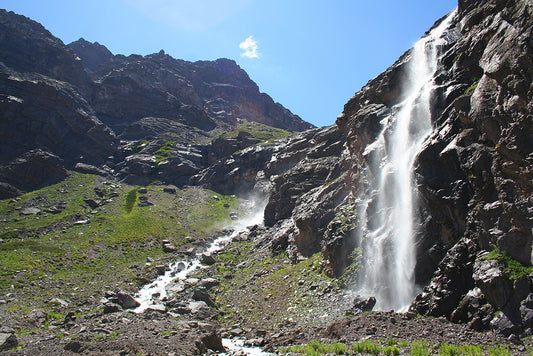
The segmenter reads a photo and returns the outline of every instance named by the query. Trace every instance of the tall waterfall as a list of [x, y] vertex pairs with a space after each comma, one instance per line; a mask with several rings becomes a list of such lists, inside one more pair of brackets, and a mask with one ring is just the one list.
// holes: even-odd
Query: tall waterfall
[[452, 12], [441, 24], [416, 43], [412, 51], [402, 96], [405, 100], [393, 108], [393, 113], [381, 122], [382, 130], [377, 139], [366, 147], [364, 153], [366, 164], [363, 173], [365, 185], [358, 214], [360, 221], [360, 242], [362, 250], [362, 261], [358, 292], [364, 295], [376, 297], [378, 309], [387, 310], [391, 309], [400, 310], [409, 306], [416, 294], [414, 279], [415, 257], [416, 215], [417, 194], [413, 174], [413, 164], [424, 141], [432, 131], [432, 126], [429, 101], [431, 90], [434, 84], [433, 79], [437, 64], [437, 46], [445, 41], [443, 36], [453, 17]]

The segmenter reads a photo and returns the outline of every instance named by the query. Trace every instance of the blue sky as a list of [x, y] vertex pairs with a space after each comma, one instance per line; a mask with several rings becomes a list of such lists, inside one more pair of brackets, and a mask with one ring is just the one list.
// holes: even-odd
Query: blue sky
[[379, 1], [365, 0], [100, 0], [83, 1], [63, 0], [0, 0], [0, 7], [29, 17], [41, 23], [53, 34], [67, 44], [81, 37], [92, 42], [97, 41], [107, 47], [115, 54], [150, 54], [163, 49], [173, 57], [192, 61], [201, 60], [212, 60], [223, 57], [234, 59], [266, 93], [305, 120], [318, 126], [331, 125], [341, 112], [346, 101], [368, 81], [390, 66], [402, 53], [413, 45], [435, 21], [456, 7], [458, 0], [413, 0], [405, 1], [383, 0]]

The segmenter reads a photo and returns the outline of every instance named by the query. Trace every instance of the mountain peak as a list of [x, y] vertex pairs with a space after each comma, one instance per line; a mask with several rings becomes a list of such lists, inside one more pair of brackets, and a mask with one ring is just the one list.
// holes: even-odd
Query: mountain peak
[[108, 61], [113, 57], [113, 53], [104, 46], [96, 42], [90, 42], [84, 39], [83, 37], [78, 40], [73, 42], [68, 45], [76, 54], [82, 61], [84, 66], [85, 70], [89, 72], [93, 72], [102, 64]]

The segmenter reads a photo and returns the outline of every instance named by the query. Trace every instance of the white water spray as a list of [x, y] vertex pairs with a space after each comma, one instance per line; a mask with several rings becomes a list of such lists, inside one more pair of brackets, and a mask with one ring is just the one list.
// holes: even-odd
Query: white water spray
[[260, 206], [255, 209], [256, 213], [236, 221], [231, 227], [233, 229], [231, 233], [218, 237], [204, 250], [199, 253], [190, 260], [184, 260], [176, 261], [170, 264], [168, 269], [164, 275], [158, 277], [156, 280], [140, 289], [134, 298], [141, 304], [133, 311], [140, 314], [151, 306], [159, 304], [167, 297], [167, 287], [172, 283], [176, 281], [183, 281], [193, 272], [202, 266], [200, 260], [201, 254], [210, 254], [222, 249], [234, 239], [239, 234], [247, 230], [247, 227], [263, 223], [264, 206]]
[[363, 173], [365, 184], [361, 205], [358, 212], [361, 226], [362, 271], [358, 293], [369, 296], [374, 295], [377, 301], [376, 308], [384, 310], [402, 310], [409, 306], [416, 294], [414, 279], [415, 257], [415, 238], [417, 221], [415, 215], [417, 199], [413, 176], [413, 165], [425, 139], [432, 133], [430, 106], [430, 92], [434, 85], [433, 78], [437, 64], [437, 46], [447, 40], [442, 38], [455, 13], [451, 13], [441, 24], [417, 42], [412, 50], [408, 70], [403, 102], [394, 107], [393, 113], [382, 121], [382, 130], [376, 140], [365, 148], [364, 155], [367, 163]]

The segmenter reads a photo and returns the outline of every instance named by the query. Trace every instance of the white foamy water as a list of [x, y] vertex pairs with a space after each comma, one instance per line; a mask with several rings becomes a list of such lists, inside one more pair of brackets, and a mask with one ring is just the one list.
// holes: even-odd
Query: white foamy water
[[132, 311], [139, 313], [143, 312], [151, 306], [159, 304], [167, 295], [166, 287], [172, 283], [180, 280], [184, 280], [193, 272], [202, 266], [200, 259], [201, 254], [211, 254], [224, 248], [229, 243], [239, 234], [247, 230], [247, 227], [263, 223], [263, 214], [264, 210], [260, 207], [255, 214], [240, 219], [230, 226], [232, 230], [231, 234], [223, 235], [217, 238], [204, 250], [196, 254], [196, 256], [188, 260], [179, 260], [174, 262], [169, 265], [169, 270], [166, 271], [164, 275], [159, 276], [155, 281], [146, 285], [135, 295], [135, 299], [140, 303], [139, 307]]
[[358, 212], [361, 227], [359, 237], [362, 249], [362, 271], [357, 289], [357, 293], [367, 296], [375, 296], [377, 301], [376, 309], [387, 310], [393, 309], [399, 311], [409, 306], [416, 294], [414, 271], [416, 258], [415, 241], [417, 221], [415, 214], [417, 202], [417, 194], [413, 174], [413, 165], [425, 139], [432, 133], [432, 126], [430, 108], [430, 96], [434, 83], [433, 78], [437, 65], [437, 46], [446, 42], [446, 31], [454, 14], [453, 11], [444, 21], [416, 43], [412, 51], [403, 95], [405, 99], [393, 109], [393, 113], [381, 122], [382, 130], [376, 141], [367, 146], [364, 152], [366, 164], [363, 174], [365, 185]]

